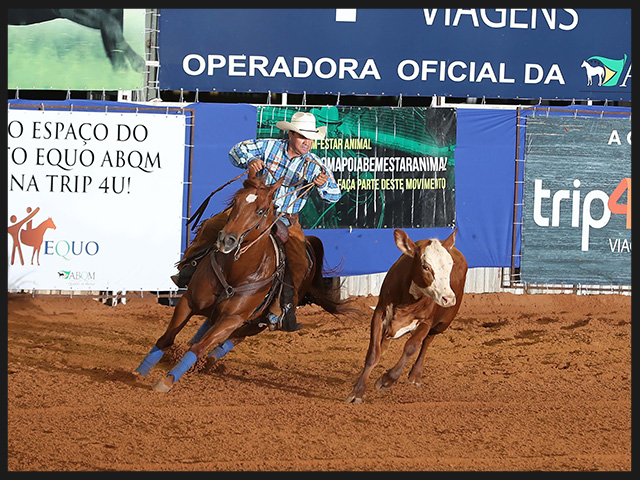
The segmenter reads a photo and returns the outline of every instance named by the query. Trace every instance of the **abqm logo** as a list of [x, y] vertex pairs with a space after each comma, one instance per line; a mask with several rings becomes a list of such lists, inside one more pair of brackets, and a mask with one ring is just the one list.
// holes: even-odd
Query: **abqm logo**
[[48, 230], [57, 228], [52, 218], [50, 217], [34, 226], [33, 218], [40, 212], [40, 206], [33, 209], [30, 206], [26, 208], [26, 215], [21, 218], [15, 214], [10, 215], [10, 223], [8, 227], [8, 233], [11, 237], [12, 243], [12, 250], [10, 264], [14, 265], [15, 261], [19, 260], [21, 265], [25, 265], [25, 258], [23, 254], [23, 247], [31, 247], [30, 265], [34, 265], [34, 261], [39, 267], [40, 263], [40, 254], [44, 240], [44, 237]]
[[631, 64], [625, 69], [628, 55], [624, 54], [622, 59], [613, 59], [600, 56], [592, 56], [582, 62], [581, 67], [585, 69], [585, 73], [587, 78], [586, 86], [616, 87], [617, 86], [626, 87], [626, 82], [631, 76]]

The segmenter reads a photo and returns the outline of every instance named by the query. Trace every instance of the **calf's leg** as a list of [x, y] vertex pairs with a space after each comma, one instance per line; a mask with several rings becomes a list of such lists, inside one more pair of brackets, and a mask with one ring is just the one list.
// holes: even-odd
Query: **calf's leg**
[[392, 368], [388, 370], [376, 381], [375, 386], [379, 391], [384, 391], [391, 387], [396, 382], [408, 360], [413, 356], [418, 349], [423, 343], [431, 327], [431, 322], [427, 323], [427, 324], [420, 322], [407, 341], [404, 346], [402, 355], [396, 364]]
[[345, 401], [347, 403], [362, 403], [366, 387], [366, 383], [371, 371], [378, 362], [388, 342], [383, 342], [383, 309], [377, 307], [373, 314], [371, 322], [370, 341], [365, 361], [364, 367], [356, 381], [351, 392]]
[[408, 383], [418, 386], [422, 385], [422, 370], [426, 351], [428, 347], [435, 337], [436, 334], [430, 334], [423, 340], [421, 349], [417, 359], [410, 371], [408, 377]]

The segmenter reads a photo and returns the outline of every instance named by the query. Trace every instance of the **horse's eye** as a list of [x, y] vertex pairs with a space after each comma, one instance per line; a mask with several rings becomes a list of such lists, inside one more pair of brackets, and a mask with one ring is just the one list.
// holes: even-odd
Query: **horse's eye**
[[260, 209], [256, 212], [258, 216], [262, 216], [264, 214], [265, 210], [266, 209], [262, 208]]
[[423, 265], [423, 269], [425, 272], [429, 272], [430, 271], [430, 267], [427, 265]]

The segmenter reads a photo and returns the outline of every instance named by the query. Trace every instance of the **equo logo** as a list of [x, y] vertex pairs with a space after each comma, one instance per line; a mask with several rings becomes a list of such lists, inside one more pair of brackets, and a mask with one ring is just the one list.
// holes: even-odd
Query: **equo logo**
[[26, 211], [27, 215], [18, 221], [17, 215], [11, 215], [8, 230], [13, 242], [10, 264], [14, 265], [17, 253], [21, 265], [25, 264], [23, 253], [23, 247], [27, 246], [32, 248], [30, 263], [40, 265], [40, 253], [51, 256], [55, 255], [67, 260], [82, 255], [95, 256], [100, 248], [98, 242], [91, 240], [44, 240], [48, 230], [57, 228], [53, 219], [49, 217], [34, 227], [31, 221], [40, 210], [40, 206], [33, 209], [27, 206]]
[[93, 256], [97, 254], [99, 250], [99, 244], [95, 241], [58, 240], [58, 241], [45, 241], [44, 254], [47, 255], [56, 255], [65, 259], [69, 261], [71, 256], [77, 256], [84, 255]]

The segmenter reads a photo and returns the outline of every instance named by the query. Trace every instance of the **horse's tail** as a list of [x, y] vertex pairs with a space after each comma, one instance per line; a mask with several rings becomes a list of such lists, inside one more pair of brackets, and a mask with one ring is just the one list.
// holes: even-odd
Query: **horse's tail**
[[305, 236], [314, 251], [316, 265], [313, 279], [311, 283], [310, 290], [312, 301], [321, 307], [326, 311], [334, 315], [348, 315], [358, 313], [358, 310], [349, 306], [348, 302], [340, 299], [340, 286], [331, 279], [323, 277], [323, 273], [328, 275], [335, 276], [340, 272], [340, 265], [332, 269], [324, 268], [324, 248], [321, 240], [314, 236]]

